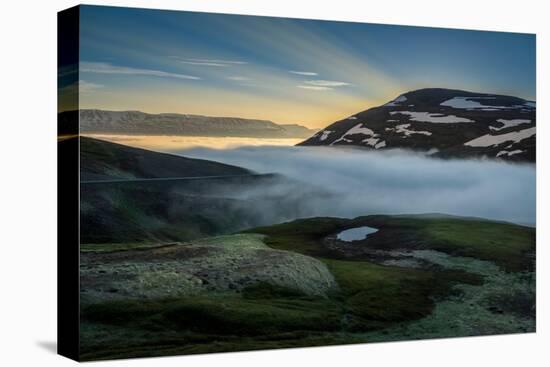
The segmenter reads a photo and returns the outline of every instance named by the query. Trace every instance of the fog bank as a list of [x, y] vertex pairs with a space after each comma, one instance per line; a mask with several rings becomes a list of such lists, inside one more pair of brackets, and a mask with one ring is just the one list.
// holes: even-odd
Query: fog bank
[[[382, 152], [322, 147], [286, 147], [264, 146], [260, 147], [244, 147], [226, 150], [199, 148], [171, 151], [184, 156], [212, 160], [244, 167], [260, 173], [279, 173], [304, 183], [304, 190], [327, 192], [332, 195], [314, 195], [299, 205], [307, 206], [307, 211], [316, 215], [348, 217], [371, 214], [405, 214], [434, 212], [467, 216], [475, 216], [524, 224], [534, 225], [536, 212], [535, 166], [530, 164], [514, 164], [484, 160], [442, 160], [402, 151], [386, 151]], [[272, 189], [280, 191], [281, 187]]]

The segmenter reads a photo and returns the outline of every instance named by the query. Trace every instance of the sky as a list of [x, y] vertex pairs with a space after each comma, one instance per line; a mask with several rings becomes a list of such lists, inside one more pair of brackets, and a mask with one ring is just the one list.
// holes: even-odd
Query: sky
[[535, 36], [528, 34], [489, 32], [296, 19], [107, 7], [81, 6], [79, 79], [76, 85], [61, 85], [62, 92], [80, 90], [80, 108], [94, 108], [114, 110], [138, 110], [151, 113], [166, 112], [265, 119], [280, 123], [296, 123], [313, 128], [321, 128], [335, 121], [390, 100], [407, 91], [428, 87], [440, 87], [512, 95], [535, 101]]

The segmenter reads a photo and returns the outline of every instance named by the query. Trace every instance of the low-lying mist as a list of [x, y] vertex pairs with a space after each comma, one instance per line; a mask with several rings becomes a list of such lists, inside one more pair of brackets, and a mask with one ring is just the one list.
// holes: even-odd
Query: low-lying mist
[[[256, 197], [269, 194], [284, 195], [288, 189], [288, 196], [295, 198], [297, 205], [303, 208], [302, 212], [308, 215], [350, 217], [372, 214], [442, 213], [510, 221], [523, 224], [534, 225], [536, 216], [536, 185], [535, 166], [531, 164], [514, 164], [485, 160], [445, 160], [429, 158], [422, 155], [401, 151], [386, 151], [382, 152], [322, 147], [285, 147], [261, 146], [223, 150], [200, 148], [172, 151], [183, 156], [207, 159], [244, 167], [259, 173], [278, 173], [305, 184], [300, 189], [301, 193], [297, 196], [295, 185], [272, 185], [249, 192], [235, 192], [236, 196]], [[281, 212], [281, 208], [266, 207], [261, 210]]]

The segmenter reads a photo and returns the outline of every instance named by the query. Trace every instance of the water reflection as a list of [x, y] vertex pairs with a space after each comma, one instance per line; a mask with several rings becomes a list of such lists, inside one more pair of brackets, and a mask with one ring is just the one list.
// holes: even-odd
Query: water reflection
[[368, 235], [374, 233], [378, 231], [378, 229], [366, 226], [361, 226], [363, 227], [358, 227], [345, 230], [337, 234], [337, 239], [343, 241], [349, 242], [354, 241], [365, 239]]

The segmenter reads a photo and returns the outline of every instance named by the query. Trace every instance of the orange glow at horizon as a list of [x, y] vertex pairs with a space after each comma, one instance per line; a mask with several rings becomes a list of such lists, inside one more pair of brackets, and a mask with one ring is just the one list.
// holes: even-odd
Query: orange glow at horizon
[[293, 146], [306, 139], [286, 138], [259, 138], [237, 137], [213, 137], [191, 136], [173, 136], [141, 135], [126, 135], [104, 134], [81, 134], [85, 136], [129, 146], [158, 151], [169, 151], [190, 149], [199, 147], [215, 149], [230, 149], [245, 146]]
[[248, 94], [229, 93], [221, 91], [207, 90], [189, 97], [190, 91], [180, 91], [156, 95], [138, 91], [129, 91], [125, 93], [116, 92], [91, 95], [82, 95], [80, 99], [80, 109], [97, 109], [121, 111], [126, 110], [135, 110], [147, 113], [171, 113], [192, 114], [219, 117], [235, 117], [253, 119], [268, 120], [278, 124], [298, 124], [313, 129], [321, 129], [337, 121], [372, 107], [383, 104], [398, 95], [397, 91], [383, 100], [371, 100], [359, 98], [354, 96], [329, 93], [326, 97], [323, 91], [316, 101], [298, 101], [299, 96], [290, 96], [286, 99], [277, 99]]

